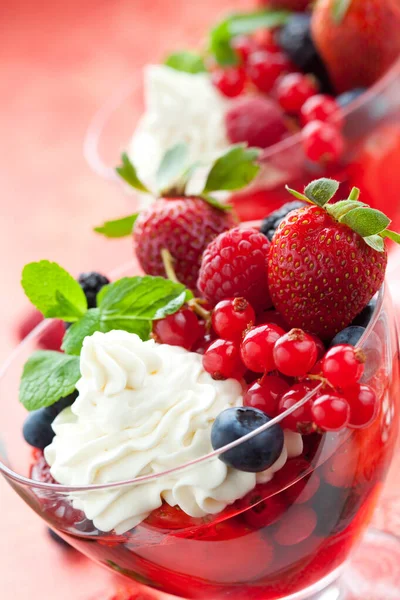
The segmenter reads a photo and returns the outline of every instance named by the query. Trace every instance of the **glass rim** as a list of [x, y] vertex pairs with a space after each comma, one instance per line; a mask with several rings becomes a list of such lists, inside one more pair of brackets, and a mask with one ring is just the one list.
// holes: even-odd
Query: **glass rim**
[[[73, 486], [69, 486], [56, 483], [41, 482], [19, 474], [3, 463], [0, 456], [0, 472], [6, 477], [24, 486], [61, 493], [70, 493], [96, 491], [125, 487], [153, 481], [176, 473], [213, 459], [251, 439], [261, 433], [282, 422], [285, 418], [305, 404], [322, 388], [322, 382], [294, 405], [255, 430], [216, 450], [178, 466], [154, 474], [144, 475], [131, 479], [107, 483]], [[26, 345], [46, 330], [53, 320], [47, 319], [35, 327], [14, 350], [9, 357], [0, 367], [0, 384], [11, 367], [24, 349]], [[356, 348], [360, 348], [371, 333], [380, 315], [386, 290], [386, 279], [378, 292], [377, 302], [372, 316], [361, 338], [356, 344]], [[122, 271], [134, 263], [130, 262], [117, 270]]]
[[[83, 145], [83, 154], [88, 164], [98, 175], [107, 180], [116, 182], [123, 187], [127, 186], [117, 174], [114, 168], [104, 162], [99, 151], [99, 142], [107, 125], [114, 114], [131, 95], [135, 91], [140, 87], [143, 96], [142, 70], [148, 65], [136, 68], [135, 77], [124, 81], [108, 99], [95, 113], [91, 120], [87, 129]], [[355, 112], [375, 98], [400, 75], [400, 55], [391, 66], [373, 85], [368, 88], [357, 98], [341, 110], [343, 118], [349, 117]], [[260, 157], [260, 162], [266, 161], [281, 153], [289, 150], [301, 143], [301, 131], [298, 131], [278, 142], [263, 150]]]

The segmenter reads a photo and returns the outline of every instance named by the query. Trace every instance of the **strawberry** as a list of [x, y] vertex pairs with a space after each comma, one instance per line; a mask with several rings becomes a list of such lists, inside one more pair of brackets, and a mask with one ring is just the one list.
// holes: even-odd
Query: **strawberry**
[[[161, 162], [156, 176], [158, 188], [156, 192], [157, 200], [146, 210], [139, 215], [132, 215], [116, 221], [110, 221], [94, 230], [109, 237], [121, 237], [133, 234], [135, 252], [144, 272], [154, 276], [167, 276], [177, 279], [195, 292], [203, 252], [212, 240], [218, 235], [234, 226], [236, 222], [236, 218], [229, 206], [221, 203], [210, 195], [217, 191], [231, 191], [243, 188], [254, 179], [260, 168], [256, 161], [259, 155], [259, 149], [249, 148], [239, 144], [228, 149], [226, 153], [218, 158], [211, 167], [203, 188], [198, 196], [186, 194], [186, 187], [197, 165], [187, 165], [188, 147], [184, 144], [179, 144], [167, 151]], [[116, 169], [120, 176], [135, 189], [151, 193], [139, 179], [134, 166], [125, 153], [122, 157], [123, 165]]]
[[328, 179], [320, 179], [306, 186], [304, 195], [293, 192], [296, 196], [313, 204], [289, 213], [279, 226], [272, 240], [268, 260], [268, 279], [270, 294], [275, 307], [292, 327], [302, 328], [324, 339], [329, 339], [352, 322], [381, 286], [384, 278], [387, 259], [383, 238], [389, 237], [400, 243], [400, 236], [386, 229], [391, 222], [384, 214], [358, 201], [359, 190], [353, 189], [348, 200], [335, 203], [330, 202], [339, 187], [338, 183]]
[[312, 33], [315, 44], [328, 70], [332, 82], [338, 93], [359, 87], [368, 87], [375, 83], [387, 70], [400, 54], [400, 11], [392, 0], [325, 0], [321, 0], [316, 3], [312, 18]]

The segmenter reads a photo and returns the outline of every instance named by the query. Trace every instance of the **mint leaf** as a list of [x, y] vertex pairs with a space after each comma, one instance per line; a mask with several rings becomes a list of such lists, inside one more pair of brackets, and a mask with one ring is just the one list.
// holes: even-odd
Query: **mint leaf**
[[113, 329], [121, 329], [135, 333], [146, 339], [150, 333], [151, 321], [162, 318], [179, 310], [186, 301], [192, 297], [191, 293], [181, 284], [159, 277], [143, 276], [145, 277], [126, 277], [106, 286], [98, 298], [100, 314], [101, 330], [106, 331]]
[[362, 206], [364, 207], [356, 208], [345, 214], [339, 221], [347, 225], [361, 236], [365, 238], [371, 236], [378, 234], [385, 230], [391, 221], [385, 214], [378, 210]]
[[346, 15], [350, 7], [352, 0], [334, 0], [332, 8], [332, 16], [334, 21], [338, 26], [342, 22]]
[[210, 196], [202, 193], [201, 197], [203, 200], [211, 206], [219, 210], [225, 211], [227, 212], [231, 210], [232, 210], [233, 206], [228, 204], [225, 204]]
[[331, 179], [325, 178], [321, 178], [313, 181], [307, 185], [304, 191], [305, 196], [315, 204], [321, 207], [325, 206], [334, 196], [339, 188], [339, 182]]
[[62, 350], [68, 354], [73, 355], [79, 355], [81, 350], [84, 338], [91, 335], [97, 331], [101, 331], [100, 313], [99, 308], [89, 309], [84, 316], [84, 317], [70, 327], [66, 332], [62, 345]]
[[156, 181], [158, 190], [162, 193], [173, 185], [186, 170], [189, 150], [187, 144], [183, 143], [179, 143], [167, 150], [162, 159], [156, 174]]
[[116, 171], [120, 176], [123, 179], [131, 186], [136, 189], [143, 192], [151, 193], [147, 187], [141, 182], [137, 174], [136, 170], [134, 166], [131, 162], [127, 154], [123, 153], [121, 157], [122, 165], [116, 168]]
[[79, 358], [76, 356], [69, 356], [60, 352], [46, 351], [38, 351], [33, 354], [25, 364], [20, 384], [19, 397], [20, 401], [28, 411], [32, 411], [43, 407], [50, 406], [62, 398], [73, 392], [77, 382], [80, 377]]
[[364, 240], [370, 247], [379, 252], [383, 252], [384, 250], [384, 242], [381, 236], [379, 235], [373, 235], [365, 237], [364, 236]]
[[115, 220], [106, 221], [103, 225], [94, 228], [94, 231], [103, 235], [109, 238], [119, 238], [126, 237], [132, 235], [134, 224], [138, 216], [138, 213], [137, 213]]
[[239, 144], [232, 147], [223, 155], [216, 160], [209, 173], [202, 193], [207, 195], [212, 192], [220, 190], [225, 190], [229, 191], [241, 189], [249, 184], [255, 178], [261, 168], [256, 162], [261, 150], [254, 148], [246, 148], [243, 144]]
[[299, 200], [304, 201], [302, 202], [310, 203], [310, 200], [303, 194], [293, 189], [286, 185], [285, 184], [285, 189], [293, 196]]
[[366, 205], [360, 201], [354, 200], [345, 200], [334, 203], [326, 205], [325, 208], [329, 215], [336, 219], [336, 220], [340, 220], [343, 216], [352, 210], [356, 208], [365, 207]]
[[397, 243], [400, 244], [400, 235], [397, 233], [393, 231], [385, 229], [385, 230], [380, 233], [381, 236], [387, 238], [388, 238]]
[[46, 317], [52, 317], [71, 322], [77, 321], [87, 311], [87, 301], [83, 291], [78, 282], [64, 269], [56, 263], [45, 260], [30, 263], [25, 266], [22, 273], [22, 279], [21, 283], [26, 295], [35, 307]]
[[238, 57], [231, 45], [232, 38], [237, 36], [251, 33], [260, 29], [276, 28], [285, 24], [290, 14], [289, 11], [268, 9], [249, 13], [237, 13], [230, 16], [219, 23], [211, 30], [209, 41], [209, 50], [214, 56], [219, 64], [224, 65], [234, 65], [238, 63]]
[[189, 51], [181, 51], [170, 54], [165, 60], [165, 64], [173, 69], [191, 74], [195, 74], [199, 73], [206, 72], [206, 68], [203, 60], [201, 56], [195, 52]]

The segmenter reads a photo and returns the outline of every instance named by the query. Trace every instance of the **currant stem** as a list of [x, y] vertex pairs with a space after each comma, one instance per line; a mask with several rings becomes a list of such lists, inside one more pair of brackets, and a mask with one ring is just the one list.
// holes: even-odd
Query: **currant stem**
[[313, 380], [319, 381], [324, 384], [332, 388], [332, 389], [336, 389], [335, 388], [327, 379], [320, 375], [314, 374], [308, 374], [307, 377], [308, 379]]
[[177, 277], [173, 266], [174, 260], [171, 254], [168, 249], [164, 248], [161, 251], [161, 256], [167, 277], [167, 278], [175, 283], [180, 283]]
[[188, 304], [190, 308], [192, 308], [195, 313], [206, 321], [206, 323], [210, 323], [211, 321], [211, 312], [202, 307], [201, 305], [203, 302], [202, 300], [197, 298], [192, 298], [194, 299], [189, 300]]

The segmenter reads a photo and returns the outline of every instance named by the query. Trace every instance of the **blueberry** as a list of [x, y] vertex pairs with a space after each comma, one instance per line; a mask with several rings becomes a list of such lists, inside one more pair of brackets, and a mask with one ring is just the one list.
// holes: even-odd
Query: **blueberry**
[[[274, 464], [281, 454], [284, 443], [283, 429], [277, 424], [253, 438], [222, 454], [219, 458], [226, 464], [241, 471], [250, 472], [260, 472]], [[269, 417], [259, 409], [240, 407], [227, 409], [218, 415], [213, 425], [211, 433], [212, 448], [217, 449], [244, 436], [270, 421]]]
[[365, 328], [367, 327], [374, 313], [376, 306], [377, 302], [377, 298], [375, 295], [363, 310], [359, 314], [353, 321], [352, 324], [353, 325], [361, 326]]
[[285, 204], [278, 209], [269, 214], [266, 218], [264, 218], [261, 224], [260, 231], [271, 241], [276, 230], [279, 225], [284, 218], [292, 211], [305, 206], [305, 202], [297, 201], [293, 201]]
[[89, 309], [90, 308], [95, 308], [97, 305], [97, 295], [104, 286], [110, 283], [109, 279], [103, 275], [99, 273], [95, 272], [86, 272], [88, 273], [83, 273], [79, 276], [78, 281], [84, 292], [87, 299]]
[[349, 326], [338, 333], [332, 340], [330, 344], [330, 347], [343, 344], [347, 344], [355, 346], [361, 338], [365, 331], [365, 328], [360, 326]]
[[340, 95], [336, 98], [337, 103], [343, 108], [347, 107], [350, 104], [360, 97], [361, 95], [365, 93], [366, 89], [367, 88], [355, 88], [355, 89], [345, 92]]
[[69, 395], [61, 399], [54, 404], [50, 406], [45, 408], [44, 410], [51, 418], [53, 420], [66, 408], [72, 405], [78, 396], [78, 392], [76, 390]]
[[45, 408], [42, 408], [29, 414], [23, 426], [23, 435], [26, 442], [34, 447], [42, 450], [51, 443], [55, 434], [51, 426], [53, 419], [52, 415], [47, 412]]
[[70, 544], [55, 532], [50, 528], [48, 528], [48, 533], [51, 538], [61, 546], [65, 548], [71, 549], [71, 548]]
[[304, 73], [314, 74], [321, 84], [321, 92], [329, 93], [333, 93], [332, 85], [329, 80], [329, 76], [323, 61], [319, 55], [312, 38], [311, 29], [311, 15], [304, 13], [294, 13], [289, 18], [286, 24], [278, 33], [278, 43], [281, 47], [288, 55], [292, 62]]

